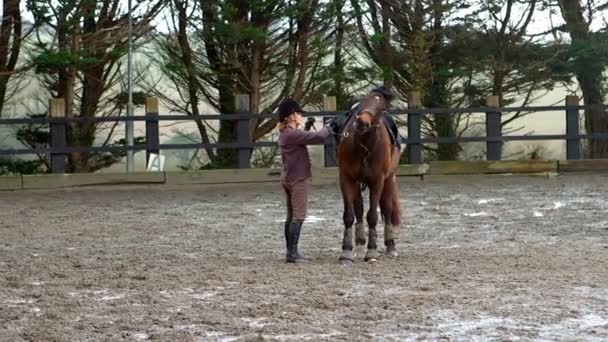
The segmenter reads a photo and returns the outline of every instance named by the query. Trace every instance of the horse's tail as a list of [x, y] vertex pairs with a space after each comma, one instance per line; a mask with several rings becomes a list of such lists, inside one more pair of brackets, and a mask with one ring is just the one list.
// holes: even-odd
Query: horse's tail
[[397, 182], [393, 182], [393, 188], [391, 192], [392, 209], [391, 218], [391, 223], [395, 226], [396, 226], [400, 225], [401, 221], [401, 212], [399, 198], [399, 194]]

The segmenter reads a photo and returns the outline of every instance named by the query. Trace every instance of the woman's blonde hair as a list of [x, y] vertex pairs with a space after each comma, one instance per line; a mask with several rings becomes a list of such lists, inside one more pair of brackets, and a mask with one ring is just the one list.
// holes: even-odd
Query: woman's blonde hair
[[279, 121], [277, 124], [277, 130], [280, 131], [284, 129], [284, 128], [288, 126], [290, 115], [283, 120], [284, 121]]
[[281, 121], [283, 122], [278, 122], [277, 126], [277, 130], [281, 131], [282, 130], [286, 127], [287, 127], [288, 123], [285, 121]]

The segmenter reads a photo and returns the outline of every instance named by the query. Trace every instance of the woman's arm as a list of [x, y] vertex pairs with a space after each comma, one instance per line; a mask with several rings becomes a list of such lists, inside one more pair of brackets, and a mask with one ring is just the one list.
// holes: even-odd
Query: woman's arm
[[330, 135], [330, 131], [327, 126], [323, 126], [323, 128], [316, 132], [306, 131], [298, 129], [293, 130], [288, 136], [286, 136], [283, 142], [286, 145], [292, 144], [297, 145], [307, 145], [321, 143]]

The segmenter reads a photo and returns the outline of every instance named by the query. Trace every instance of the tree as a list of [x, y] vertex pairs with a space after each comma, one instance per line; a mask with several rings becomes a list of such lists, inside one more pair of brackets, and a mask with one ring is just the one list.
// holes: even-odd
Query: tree
[[[175, 110], [182, 111], [190, 115], [198, 115], [201, 102], [208, 103], [222, 114], [235, 113], [235, 94], [241, 93], [250, 95], [249, 113], [271, 112], [281, 99], [289, 95], [302, 101], [320, 84], [319, 70], [327, 50], [324, 41], [328, 25], [321, 17], [324, 7], [316, 0], [308, 0], [291, 3], [280, 0], [268, 0], [246, 1], [236, 0], [191, 2], [180, 0], [171, 1], [173, 8], [169, 33], [160, 36], [157, 40], [159, 55], [155, 58], [165, 77], [170, 80], [178, 95], [177, 99], [163, 94], [157, 89], [156, 93]], [[201, 122], [196, 123], [203, 143], [210, 142], [215, 138], [219, 142], [233, 142], [236, 138], [235, 122], [228, 120], [220, 120], [219, 129]], [[209, 148], [206, 152], [213, 167], [233, 167], [237, 165], [237, 154], [231, 148], [215, 152]], [[250, 125], [252, 140], [257, 141], [274, 129], [277, 121], [252, 119]]]
[[0, 116], [1, 118], [7, 95], [8, 85], [11, 78], [16, 71], [17, 64], [21, 49], [21, 45], [24, 38], [20, 7], [20, 0], [3, 0], [3, 7], [2, 16], [0, 24]]
[[[454, 18], [459, 9], [466, 7], [466, 3], [459, 0], [403, 0], [365, 1], [365, 9], [361, 0], [351, 0], [356, 10], [359, 30], [367, 52], [383, 72], [381, 77], [385, 86], [394, 86], [400, 93], [405, 94], [414, 89], [422, 93], [422, 104], [426, 107], [450, 107], [450, 89], [454, 79], [460, 77], [461, 66], [457, 64], [458, 57], [447, 53], [452, 43], [447, 39], [447, 35], [455, 26]], [[424, 117], [428, 136], [453, 137], [457, 135], [458, 120], [456, 116], [446, 115], [431, 115]], [[457, 144], [441, 143], [431, 150], [439, 160], [455, 159], [459, 149]]]
[[374, 82], [377, 69], [373, 62], [369, 61], [366, 53], [360, 53], [366, 49], [359, 38], [355, 13], [349, 1], [345, 0], [332, 0], [328, 5], [323, 16], [330, 25], [326, 44], [331, 47], [330, 55], [333, 59], [330, 64], [324, 67], [319, 73], [320, 85], [308, 98], [308, 103], [321, 104], [323, 95], [335, 96], [337, 110], [347, 110], [353, 103], [357, 102], [356, 96], [363, 91], [367, 91]]
[[[557, 54], [557, 48], [540, 43], [537, 36], [528, 33], [529, 24], [537, 13], [538, 1], [497, 0], [473, 2], [458, 0], [352, 0], [356, 13], [360, 35], [367, 52], [382, 70], [392, 71], [393, 76], [381, 75], [385, 84], [392, 84], [402, 95], [416, 89], [422, 93], [422, 105], [428, 108], [474, 106], [484, 106], [487, 95], [498, 95], [501, 107], [517, 102], [526, 105], [537, 99], [544, 90], [552, 89], [557, 79], [548, 67]], [[471, 119], [470, 112], [456, 115], [426, 115], [423, 124], [423, 134], [432, 137], [454, 137], [462, 135], [478, 123]], [[458, 144], [439, 143], [435, 146], [425, 146], [432, 159], [447, 160], [456, 159], [461, 149]], [[502, 124], [503, 130], [528, 113], [519, 112], [506, 116]]]
[[[35, 56], [33, 61], [37, 72], [52, 97], [65, 98], [67, 117], [79, 116], [86, 117], [116, 115], [120, 105], [116, 95], [110, 92], [120, 85], [121, 71], [121, 61], [127, 50], [127, 34], [128, 14], [122, 9], [120, 0], [105, 0], [101, 1], [89, 0], [28, 0], [28, 8], [34, 15], [37, 32], [37, 38]], [[163, 0], [148, 0], [139, 2], [133, 7], [133, 26], [134, 42], [144, 38], [154, 28], [149, 24], [163, 7]], [[108, 161], [104, 154], [92, 153], [72, 153], [68, 158], [68, 172], [88, 172], [107, 166]], [[101, 126], [96, 123], [80, 123], [69, 126], [68, 145], [85, 147], [92, 146]], [[112, 141], [109, 136], [104, 143]]]
[[[441, 107], [445, 108], [461, 104], [457, 95], [467, 77], [472, 78], [473, 72], [466, 59], [473, 53], [466, 43], [473, 26], [473, 18], [463, 11], [470, 7], [469, 2], [460, 0], [372, 0], [368, 1], [352, 0], [358, 23], [359, 32], [366, 51], [382, 71], [380, 78], [386, 86], [392, 86], [402, 95], [414, 90], [422, 93], [422, 107]], [[423, 122], [423, 135], [434, 137], [455, 137], [464, 133], [469, 128], [467, 115], [425, 115]], [[425, 146], [430, 159], [449, 160], [457, 158], [460, 148], [458, 144], [440, 143], [435, 146]]]
[[[50, 134], [48, 124], [43, 124], [31, 123], [16, 129], [15, 136], [18, 141], [25, 146], [31, 149], [49, 148]], [[16, 172], [21, 174], [42, 173], [50, 171], [50, 156], [47, 154], [36, 154], [36, 158], [31, 160], [0, 160], [0, 167], [9, 165], [15, 168]], [[113, 165], [121, 158], [126, 157], [126, 152], [122, 151], [113, 151], [109, 152], [98, 153], [94, 160], [95, 164], [92, 166], [93, 170]], [[145, 144], [145, 138], [138, 136], [135, 140], [135, 144]], [[44, 114], [37, 114], [29, 115], [30, 118], [43, 118], [48, 114]], [[116, 144], [125, 145], [125, 139], [121, 139], [113, 143]]]
[[395, 68], [394, 57], [397, 53], [396, 49], [393, 45], [391, 32], [392, 26], [390, 22], [391, 18], [389, 11], [391, 11], [395, 5], [394, 1], [371, 1], [351, 0], [360, 40], [364, 50], [373, 62], [381, 71], [381, 80], [384, 86], [391, 89], [394, 85]]
[[[551, 65], [558, 55], [558, 48], [552, 44], [546, 44], [539, 40], [544, 36], [529, 32], [529, 27], [534, 17], [539, 15], [539, 3], [535, 0], [524, 2], [513, 0], [479, 1], [475, 11], [470, 15], [461, 33], [466, 39], [450, 39], [456, 42], [454, 52], [462, 55], [461, 62], [465, 67], [466, 78], [456, 90], [456, 96], [462, 96], [457, 101], [458, 105], [477, 107], [486, 105], [485, 100], [488, 95], [494, 95], [498, 97], [500, 107], [516, 104], [520, 106], [528, 106], [554, 87], [561, 75], [552, 73]], [[522, 127], [509, 127], [517, 120], [531, 113], [518, 111], [514, 113], [505, 113], [501, 125], [504, 134], [522, 129]]]
[[[576, 77], [582, 93], [585, 106], [602, 105], [605, 99], [606, 93], [603, 87], [604, 73], [608, 64], [608, 32], [604, 31], [592, 32], [591, 27], [592, 22], [602, 10], [607, 8], [607, 3], [599, 4], [593, 0], [586, 0], [584, 7], [580, 0], [559, 0], [557, 4], [565, 24], [561, 29], [569, 34], [570, 44], [568, 48], [564, 50], [561, 61], [558, 65], [558, 70], [571, 72]], [[608, 117], [602, 108], [590, 108], [585, 110], [585, 129], [588, 134], [608, 132]], [[589, 158], [608, 158], [608, 140], [590, 138], [589, 143]]]

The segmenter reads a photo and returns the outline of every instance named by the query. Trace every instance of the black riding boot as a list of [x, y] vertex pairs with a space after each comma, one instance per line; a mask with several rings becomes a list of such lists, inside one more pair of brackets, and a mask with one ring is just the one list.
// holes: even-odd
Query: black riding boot
[[301, 221], [289, 221], [285, 223], [285, 232], [287, 248], [286, 261], [288, 263], [299, 263], [305, 261], [305, 259], [298, 251], [298, 245], [301, 229], [303, 222]]
[[290, 245], [289, 228], [291, 223], [291, 219], [287, 219], [284, 224], [284, 232], [286, 243], [287, 246], [291, 246]]
[[298, 249], [299, 241], [301, 230], [302, 224], [303, 226], [303, 221], [296, 221], [299, 225], [297, 231], [295, 235], [295, 241], [294, 245], [295, 253], [300, 261], [306, 261], [307, 259], [300, 253]]

